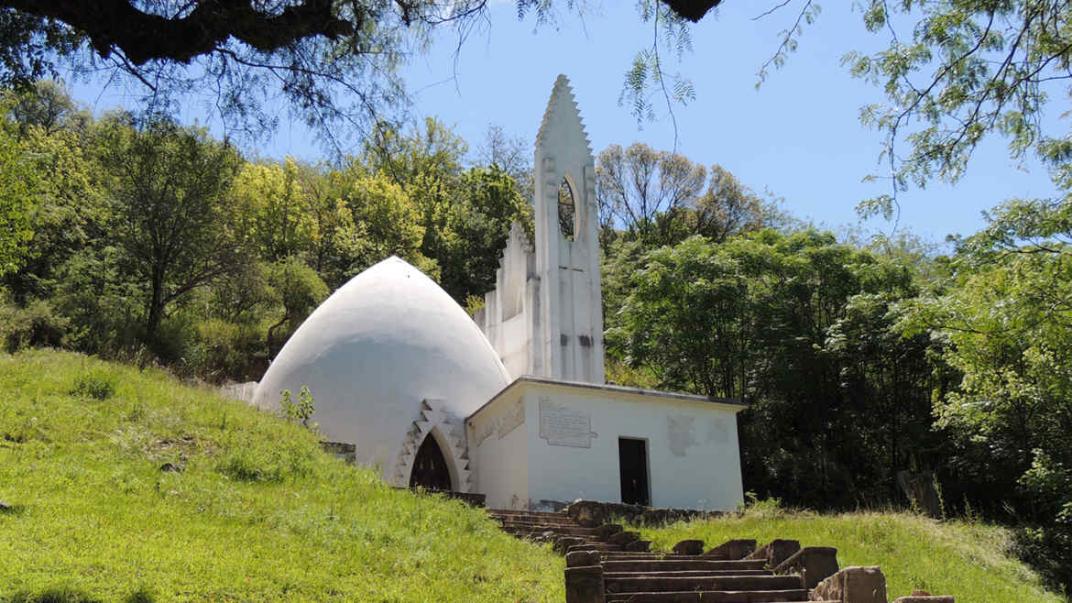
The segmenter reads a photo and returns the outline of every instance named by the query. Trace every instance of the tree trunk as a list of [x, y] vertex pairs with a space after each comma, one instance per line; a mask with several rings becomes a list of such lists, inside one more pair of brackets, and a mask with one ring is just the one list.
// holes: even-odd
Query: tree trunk
[[147, 315], [145, 337], [145, 341], [153, 348], [157, 342], [156, 335], [163, 317], [165, 303], [164, 300], [164, 290], [165, 286], [164, 277], [164, 271], [161, 269], [154, 269], [152, 277], [151, 290], [151, 295]]

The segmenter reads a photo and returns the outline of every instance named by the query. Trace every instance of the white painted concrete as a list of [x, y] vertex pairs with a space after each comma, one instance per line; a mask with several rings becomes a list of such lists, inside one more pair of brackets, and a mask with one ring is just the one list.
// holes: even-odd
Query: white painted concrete
[[[736, 415], [744, 406], [692, 396], [604, 385], [603, 325], [593, 158], [567, 79], [558, 77], [536, 141], [535, 246], [515, 223], [496, 274], [496, 289], [487, 294], [485, 309], [473, 320], [433, 281], [399, 258], [390, 258], [361, 273], [328, 298], [293, 335], [256, 388], [253, 401], [262, 408], [277, 409], [281, 390], [309, 386], [317, 405], [314, 419], [329, 440], [356, 444], [357, 462], [378, 467], [389, 484], [408, 485], [416, 451], [426, 438], [434, 438], [448, 462], [453, 490], [485, 493], [492, 508], [539, 508], [580, 498], [621, 502], [618, 437], [646, 440], [652, 506], [730, 510], [743, 502]], [[564, 237], [559, 224], [558, 192], [564, 179], [572, 191], [576, 211], [572, 238]]]
[[[407, 463], [405, 445], [412, 446], [407, 436], [434, 415], [434, 423], [447, 425], [440, 431], [448, 431], [452, 417], [459, 427], [464, 419], [509, 382], [509, 375], [486, 339], [464, 310], [432, 280], [400, 258], [392, 257], [362, 272], [330, 296], [298, 329], [266, 372], [257, 389], [254, 402], [262, 408], [277, 409], [282, 389], [290, 389], [295, 396], [302, 385], [308, 385], [315, 400], [316, 412], [313, 418], [329, 440], [356, 444], [358, 462], [380, 468], [385, 479], [400, 486], [408, 483], [409, 475], [396, 476], [396, 470]], [[434, 413], [422, 412], [424, 399], [434, 401]], [[451, 449], [442, 450], [450, 458]]]
[[[513, 229], [498, 269], [496, 288], [485, 296], [485, 309], [475, 318], [513, 375], [528, 375], [601, 384], [605, 381], [600, 269], [598, 205], [595, 196], [594, 161], [580, 115], [567, 79], [560, 75], [555, 83], [537, 138], [535, 152], [536, 179], [533, 203], [535, 227], [535, 246], [531, 245], [519, 227]], [[565, 237], [559, 225], [559, 190], [564, 180], [568, 183], [575, 203], [574, 240]]]
[[467, 421], [467, 433], [469, 445], [469, 454], [473, 471], [472, 481], [473, 491], [486, 494], [486, 507], [498, 509], [527, 509], [529, 505], [528, 482], [528, 442], [526, 426], [527, 418], [520, 390], [512, 388], [505, 396]]
[[[743, 502], [736, 415], [744, 406], [683, 395], [608, 386], [602, 387], [521, 378], [469, 419], [470, 454], [481, 473], [477, 488], [488, 495], [488, 506], [518, 507], [513, 501], [528, 499], [530, 508], [547, 508], [550, 502], [569, 502], [578, 498], [621, 503], [618, 445], [619, 436], [647, 440], [651, 505], [657, 507], [732, 510]], [[499, 440], [485, 428], [518, 402], [525, 406], [525, 454], [520, 453], [515, 430], [510, 441]], [[484, 463], [508, 450], [515, 475], [526, 475], [526, 483], [499, 481], [498, 470], [484, 477]], [[559, 415], [558, 433], [549, 428], [548, 409]], [[482, 440], [473, 438], [483, 427], [486, 437]], [[587, 439], [583, 436], [585, 420], [590, 430]]]

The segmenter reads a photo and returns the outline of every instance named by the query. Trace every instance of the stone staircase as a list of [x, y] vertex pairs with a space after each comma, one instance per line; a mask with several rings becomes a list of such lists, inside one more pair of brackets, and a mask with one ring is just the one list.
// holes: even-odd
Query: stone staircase
[[627, 550], [646, 551], [650, 543], [639, 542], [639, 534], [633, 532], [625, 533], [619, 525], [584, 526], [564, 513], [558, 512], [516, 511], [512, 510], [490, 510], [489, 513], [500, 522], [504, 531], [519, 537], [539, 542], [549, 542], [555, 544], [555, 550], [563, 554], [573, 550], [614, 552]]
[[[505, 531], [521, 538], [553, 544], [555, 550], [566, 556], [566, 603], [887, 603], [884, 577], [878, 569], [854, 567], [839, 569], [835, 549], [828, 547], [803, 547], [794, 540], [775, 540], [757, 548], [755, 540], [731, 540], [706, 551], [702, 541], [686, 540], [675, 545], [672, 553], [652, 553], [649, 542], [641, 540], [638, 533], [625, 530], [618, 524], [590, 525], [575, 519], [565, 512], [490, 510], [490, 514], [499, 521]], [[894, 603], [953, 603], [953, 597], [919, 596], [901, 597]]]

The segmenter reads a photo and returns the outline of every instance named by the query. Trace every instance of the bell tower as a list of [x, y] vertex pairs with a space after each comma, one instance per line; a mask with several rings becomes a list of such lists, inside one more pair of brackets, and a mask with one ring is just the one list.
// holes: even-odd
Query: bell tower
[[535, 270], [540, 282], [538, 328], [534, 334], [532, 354], [541, 360], [540, 377], [604, 384], [603, 322], [601, 296], [598, 206], [595, 199], [595, 177], [593, 156], [574, 96], [566, 76], [560, 75], [556, 80], [536, 139], [534, 168]]
[[514, 223], [496, 275], [496, 288], [485, 295], [485, 306], [473, 317], [514, 378], [526, 375], [557, 380], [605, 384], [601, 291], [598, 206], [595, 199], [594, 160], [573, 94], [565, 75], [556, 79], [536, 140], [534, 170], [535, 189], [533, 201], [536, 240], [530, 242], [519, 224]]

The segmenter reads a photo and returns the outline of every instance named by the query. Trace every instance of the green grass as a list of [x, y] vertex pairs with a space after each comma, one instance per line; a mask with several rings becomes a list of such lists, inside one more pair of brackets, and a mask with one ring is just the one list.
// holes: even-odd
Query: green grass
[[678, 541], [691, 538], [701, 539], [711, 547], [733, 538], [754, 538], [761, 544], [776, 538], [798, 539], [803, 546], [832, 546], [838, 549], [837, 557], [841, 567], [856, 565], [879, 565], [886, 576], [889, 600], [910, 594], [913, 589], [955, 596], [956, 600], [969, 603], [1060, 602], [1064, 598], [1044, 590], [1037, 575], [1016, 559], [1011, 552], [1011, 536], [1006, 529], [990, 525], [957, 521], [939, 522], [915, 514], [891, 512], [863, 512], [829, 515], [781, 510], [768, 503], [761, 503], [741, 515], [703, 521], [679, 522], [659, 529], [635, 528], [659, 550], [668, 550]]
[[[419, 496], [385, 486], [372, 471], [350, 467], [320, 452], [315, 437], [306, 430], [203, 389], [185, 386], [162, 372], [139, 370], [68, 353], [34, 352], [0, 358], [0, 498], [14, 508], [0, 512], [0, 601], [433, 601], [559, 601], [563, 599], [562, 560], [548, 550], [507, 537], [481, 510], [434, 496]], [[167, 463], [183, 468], [181, 472], [160, 470]]]

